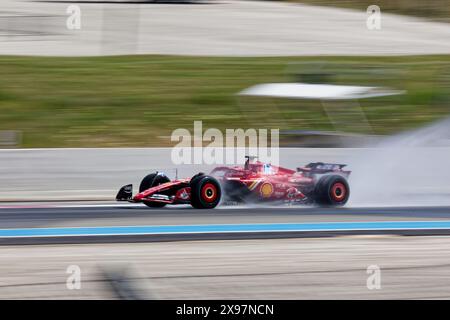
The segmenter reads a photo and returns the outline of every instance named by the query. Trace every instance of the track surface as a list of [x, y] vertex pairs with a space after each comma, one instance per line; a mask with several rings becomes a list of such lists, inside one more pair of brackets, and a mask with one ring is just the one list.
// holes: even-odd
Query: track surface
[[[0, 298], [69, 299], [106, 299], [117, 298], [104, 272], [115, 272], [125, 275], [126, 281], [136, 292], [152, 299], [384, 299], [450, 299], [450, 237], [433, 237], [365, 236], [355, 237], [216, 241], [197, 241], [101, 244], [78, 245], [74, 244], [35, 246], [0, 246]], [[82, 269], [82, 290], [66, 290], [67, 266], [76, 264]], [[369, 290], [366, 285], [369, 275], [366, 271], [371, 264], [381, 267], [381, 290]]]
[[369, 30], [366, 25], [367, 15], [366, 10], [352, 10], [270, 1], [202, 1], [203, 4], [109, 3], [93, 0], [85, 0], [78, 3], [82, 12], [81, 30], [68, 30], [66, 26], [68, 15], [64, 15], [71, 2], [62, 0], [34, 1], [2, 0], [3, 13], [0, 20], [2, 24], [0, 54], [80, 56], [130, 54], [151, 54], [227, 56], [283, 56], [306, 55], [374, 55], [407, 54], [448, 54], [450, 50], [449, 36], [450, 32], [447, 24], [432, 22], [418, 18], [382, 13], [382, 26], [380, 30]]
[[65, 207], [43, 208], [0, 208], [0, 225], [2, 229], [8, 228], [53, 227], [91, 227], [96, 226], [163, 225], [208, 224], [274, 223], [342, 222], [398, 221], [450, 220], [450, 207], [425, 207], [365, 208], [320, 208], [298, 207], [285, 207], [243, 208], [223, 207], [213, 210], [199, 210], [188, 207], [169, 207], [161, 209], [152, 209], [144, 206], [120, 205], [115, 206], [101, 207]]
[[[18, 234], [29, 232], [29, 228], [56, 228], [51, 232], [67, 232], [68, 228], [93, 228], [93, 235], [86, 231], [82, 237], [73, 235], [61, 237], [43, 236], [4, 238], [0, 240], [0, 244], [76, 243], [105, 242], [124, 242], [210, 239], [314, 237], [356, 234], [395, 234], [418, 235], [441, 235], [450, 233], [448, 226], [441, 229], [437, 227], [420, 229], [420, 225], [414, 229], [404, 226], [395, 231], [396, 227], [380, 228], [378, 223], [385, 224], [401, 222], [407, 225], [416, 222], [426, 223], [435, 222], [445, 224], [450, 221], [450, 207], [407, 207], [385, 208], [337, 208], [281, 207], [248, 208], [242, 207], [224, 207], [214, 210], [198, 210], [187, 207], [169, 207], [161, 209], [150, 209], [141, 205], [120, 205], [94, 206], [42, 207], [38, 208], [20, 207], [0, 209], [0, 222], [2, 233], [9, 234], [10, 230], [17, 230]], [[153, 228], [157, 226], [175, 226], [175, 230], [182, 226], [190, 227], [198, 225], [201, 231], [154, 235], [136, 234], [105, 234], [105, 230], [116, 230], [130, 227], [134, 230], [140, 227]], [[318, 224], [332, 225], [326, 231], [320, 230], [306, 232], [297, 230], [280, 232], [275, 230], [279, 224], [289, 224], [308, 225], [308, 228], [317, 228]], [[201, 232], [202, 227], [231, 225], [241, 229], [237, 232]], [[275, 231], [250, 232], [244, 226], [259, 227], [263, 224], [272, 224]], [[340, 230], [332, 223], [343, 223], [361, 230]], [[370, 226], [370, 230], [357, 224]]]
[[[104, 272], [109, 270], [124, 273], [128, 281], [150, 298], [171, 299], [346, 299], [450, 298], [450, 244], [450, 237], [403, 237], [385, 235], [380, 236], [322, 238], [210, 241], [215, 238], [203, 238], [208, 241], [154, 242], [152, 238], [144, 237], [127, 238], [110, 236], [98, 241], [98, 237], [76, 237], [69, 241], [35, 238], [0, 240], [0, 260], [5, 262], [0, 267], [0, 298], [83, 299], [89, 298], [104, 299], [115, 298]], [[206, 211], [183, 208], [148, 209], [140, 206], [112, 204], [106, 207], [0, 208], [0, 233], [19, 228], [33, 228], [129, 226], [233, 224], [294, 223], [360, 222], [369, 224], [377, 221], [394, 222], [433, 222], [450, 223], [450, 207], [378, 208], [350, 208], [328, 209], [298, 207], [294, 208], [222, 208]], [[66, 290], [67, 270], [69, 265], [78, 265], [82, 269], [83, 281], [82, 290]], [[369, 290], [366, 285], [368, 275], [366, 269], [372, 265], [380, 266], [382, 274], [382, 290]], [[26, 244], [55, 244], [42, 246], [22, 246]], [[67, 242], [91, 243], [89, 245], [67, 244]], [[290, 236], [284, 232], [271, 238]], [[91, 242], [124, 242], [111, 244]], [[148, 243], [125, 243], [141, 241]]]

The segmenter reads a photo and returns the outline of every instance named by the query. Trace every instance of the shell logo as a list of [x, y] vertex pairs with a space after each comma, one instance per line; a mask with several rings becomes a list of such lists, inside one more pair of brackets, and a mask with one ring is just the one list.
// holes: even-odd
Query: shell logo
[[273, 193], [274, 190], [272, 184], [270, 183], [263, 183], [260, 189], [260, 194], [261, 192], [262, 197], [270, 197]]

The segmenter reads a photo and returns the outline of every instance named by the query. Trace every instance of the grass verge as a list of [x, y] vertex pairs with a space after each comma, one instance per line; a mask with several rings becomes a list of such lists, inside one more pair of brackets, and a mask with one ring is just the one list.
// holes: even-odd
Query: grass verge
[[[23, 133], [22, 147], [102, 147], [125, 146], [171, 146], [169, 136], [176, 127], [192, 130], [193, 120], [203, 120], [204, 127], [224, 128], [269, 128], [315, 130], [339, 130], [353, 132], [388, 134], [415, 127], [450, 114], [450, 56], [366, 57], [321, 57], [249, 58], [183, 57], [142, 55], [138, 56], [67, 58], [0, 56], [0, 130], [18, 130]], [[254, 84], [270, 82], [286, 82], [300, 80], [310, 81], [319, 74], [329, 82], [362, 85], [380, 85], [407, 90], [407, 95], [358, 101], [372, 128], [371, 132], [360, 126], [354, 104], [336, 103], [337, 116], [335, 124], [331, 124], [321, 102], [238, 97], [236, 93]]]

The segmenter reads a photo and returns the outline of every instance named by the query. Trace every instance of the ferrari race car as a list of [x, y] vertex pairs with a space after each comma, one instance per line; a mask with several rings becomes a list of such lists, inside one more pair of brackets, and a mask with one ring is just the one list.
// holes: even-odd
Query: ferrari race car
[[121, 188], [116, 197], [116, 201], [141, 202], [150, 207], [163, 207], [168, 204], [191, 204], [194, 208], [203, 209], [213, 209], [223, 200], [227, 202], [268, 202], [280, 201], [303, 204], [314, 204], [326, 206], [343, 206], [347, 201], [350, 194], [349, 186], [347, 181], [350, 171], [342, 170], [346, 165], [316, 162], [293, 170], [275, 166], [255, 160], [251, 157], [247, 157], [244, 167], [217, 167], [208, 175], [199, 173], [190, 178], [179, 179], [171, 181], [164, 173], [158, 172], [152, 173], [144, 177], [139, 187], [139, 193], [133, 196], [132, 185], [127, 185]]

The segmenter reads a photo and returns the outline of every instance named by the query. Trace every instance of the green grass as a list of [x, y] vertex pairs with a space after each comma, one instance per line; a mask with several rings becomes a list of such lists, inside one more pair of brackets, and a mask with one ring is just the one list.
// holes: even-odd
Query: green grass
[[369, 5], [378, 5], [382, 12], [409, 15], [428, 18], [429, 19], [446, 22], [450, 22], [450, 0], [379, 0], [375, 1], [371, 0], [286, 0], [292, 2], [301, 2], [306, 4], [328, 6], [341, 7], [359, 10], [365, 12]]
[[[204, 127], [227, 128], [269, 128], [315, 130], [335, 130], [320, 103], [316, 101], [238, 97], [236, 93], [249, 86], [260, 83], [293, 81], [298, 78], [297, 74], [314, 74], [319, 71], [331, 75], [329, 80], [338, 83], [388, 86], [409, 91], [406, 95], [359, 101], [375, 133], [388, 134], [415, 127], [450, 114], [450, 56], [400, 57], [329, 57], [317, 58], [301, 57], [279, 58], [220, 58], [153, 56], [136, 56], [72, 58], [14, 57], [0, 56], [0, 130], [20, 130], [23, 135], [22, 147], [166, 146], [172, 145], [168, 137], [175, 128], [185, 128], [192, 130], [193, 120], [203, 120]], [[368, 133], [366, 128], [360, 126], [352, 105], [338, 102], [339, 130]]]

